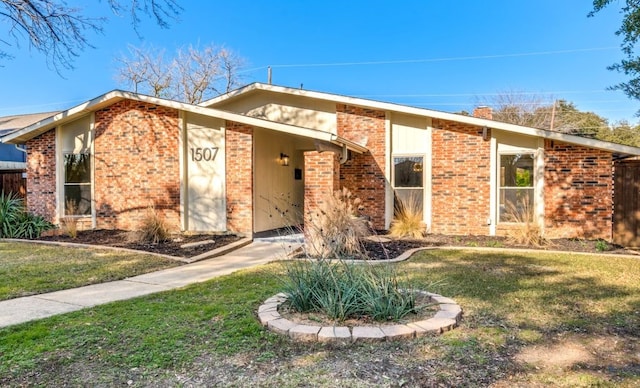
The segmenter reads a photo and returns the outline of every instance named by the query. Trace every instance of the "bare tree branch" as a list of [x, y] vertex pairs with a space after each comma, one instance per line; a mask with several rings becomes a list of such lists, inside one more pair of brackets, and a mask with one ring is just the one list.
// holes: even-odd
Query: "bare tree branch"
[[240, 85], [239, 71], [244, 64], [244, 60], [239, 56], [226, 48], [210, 45], [201, 49], [191, 46], [178, 49], [173, 59], [167, 60], [164, 56], [164, 51], [152, 48], [143, 49], [130, 47], [128, 56], [123, 56], [118, 59], [120, 66], [115, 78], [120, 84], [133, 89], [137, 92], [148, 94], [158, 97], [168, 98], [193, 104], [199, 103], [205, 100], [226, 92]]
[[573, 103], [563, 100], [556, 100], [551, 96], [544, 96], [534, 93], [510, 90], [502, 92], [488, 99], [478, 99], [479, 103], [493, 108], [493, 120], [525, 126], [546, 129], [551, 129], [555, 131], [587, 137], [596, 137], [600, 131], [608, 129], [608, 123], [606, 119], [592, 112], [579, 111]]
[[499, 121], [520, 125], [538, 128], [544, 128], [548, 129], [550, 127], [551, 119], [553, 96], [547, 96], [516, 90], [506, 90], [497, 93], [495, 96], [489, 98], [477, 99], [478, 104], [490, 106], [493, 108], [493, 119]]
[[[64, 0], [0, 0], [0, 24], [7, 28], [5, 36], [9, 36], [10, 40], [0, 40], [0, 43], [10, 47], [12, 42], [18, 47], [24, 41], [28, 42], [29, 47], [45, 54], [48, 63], [58, 72], [62, 69], [72, 69], [74, 60], [84, 49], [92, 47], [87, 37], [90, 32], [102, 32], [102, 27], [107, 17], [94, 18], [86, 16], [82, 9], [67, 6]], [[176, 0], [107, 0], [111, 8], [115, 13], [128, 9], [133, 25], [136, 32], [140, 21], [139, 14], [145, 14], [153, 17], [160, 26], [165, 28], [169, 26], [169, 20], [175, 20], [181, 9]], [[12, 57], [9, 52], [0, 49], [0, 58], [8, 58]]]

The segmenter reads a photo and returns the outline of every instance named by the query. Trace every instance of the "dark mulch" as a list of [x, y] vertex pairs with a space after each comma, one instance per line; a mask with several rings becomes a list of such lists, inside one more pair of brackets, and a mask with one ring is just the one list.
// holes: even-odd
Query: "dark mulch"
[[[136, 242], [132, 232], [121, 230], [88, 230], [86, 231], [79, 231], [75, 239], [65, 235], [41, 236], [39, 240], [106, 246], [124, 248], [156, 253], [185, 258], [193, 257], [198, 255], [229, 244], [241, 239], [241, 237], [231, 234], [180, 234], [172, 235], [170, 240], [155, 244]], [[204, 241], [213, 239], [213, 243], [188, 247], [182, 247], [185, 244]]]
[[[387, 242], [376, 242], [363, 240], [363, 245], [369, 258], [373, 260], [381, 260], [395, 258], [410, 249], [422, 247], [454, 246], [465, 247], [485, 247], [524, 248], [546, 250], [555, 250], [573, 252], [583, 252], [624, 254], [635, 253], [624, 249], [623, 247], [596, 240], [568, 239], [558, 239], [552, 240], [546, 245], [542, 247], [525, 246], [513, 244], [505, 237], [489, 236], [456, 236], [431, 234], [422, 239], [393, 239]], [[131, 232], [120, 230], [90, 230], [78, 232], [76, 239], [65, 235], [43, 236], [39, 240], [66, 242], [117, 247], [189, 258], [239, 240], [241, 237], [230, 234], [199, 234], [191, 235], [181, 234], [175, 235], [168, 241], [156, 244], [146, 244], [134, 241]], [[200, 241], [213, 239], [214, 243], [183, 248], [184, 244]], [[384, 235], [387, 231], [379, 231], [378, 235]], [[607, 248], [603, 251], [599, 250], [603, 245]]]
[[[545, 250], [554, 250], [572, 252], [587, 252], [609, 254], [634, 254], [634, 252], [627, 250], [620, 246], [597, 240], [569, 239], [555, 239], [551, 240], [545, 245], [541, 247], [520, 245], [511, 243], [508, 238], [495, 236], [456, 236], [431, 234], [422, 239], [406, 239], [392, 240], [388, 242], [383, 242], [363, 241], [363, 245], [370, 259], [379, 260], [394, 258], [398, 256], [407, 250], [422, 247], [454, 246], [465, 247], [521, 248]], [[600, 250], [605, 246], [606, 250]], [[382, 236], [385, 231], [381, 231]]]

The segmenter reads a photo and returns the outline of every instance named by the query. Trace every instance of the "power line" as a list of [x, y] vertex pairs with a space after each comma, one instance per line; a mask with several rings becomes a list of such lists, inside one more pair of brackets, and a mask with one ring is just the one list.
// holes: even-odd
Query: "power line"
[[[544, 100], [546, 101], [530, 102], [510, 102], [502, 104], [493, 104], [496, 105], [502, 105], [515, 106], [519, 105], [526, 106], [539, 106], [552, 105], [555, 100]], [[418, 105], [422, 106], [429, 105], [458, 105], [473, 104], [473, 102], [466, 101], [468, 102], [405, 102], [404, 104]], [[608, 103], [627, 102], [627, 100], [585, 100], [583, 101], [579, 101], [580, 104], [591, 103]]]
[[[502, 54], [487, 55], [452, 57], [415, 59], [386, 60], [382, 61], [365, 61], [343, 62], [312, 63], [284, 64], [279, 64], [271, 65], [272, 68], [314, 67], [347, 66], [377, 65], [394, 64], [426, 63], [433, 62], [459, 61], [470, 60], [488, 59], [531, 56], [564, 54], [584, 52], [603, 51], [616, 49], [620, 49], [617, 47], [600, 47], [596, 48], [573, 49], [563, 50], [543, 51], [533, 52]], [[269, 66], [262, 66], [246, 70], [242, 72], [250, 72], [265, 69]]]
[[463, 93], [441, 94], [384, 94], [360, 95], [358, 96], [364, 98], [381, 97], [464, 97], [487, 96], [519, 95], [520, 96], [530, 95], [534, 96], [544, 94], [589, 94], [611, 92], [607, 90], [603, 89], [601, 90], [568, 91], [533, 92], [514, 92], [510, 91], [493, 93]]

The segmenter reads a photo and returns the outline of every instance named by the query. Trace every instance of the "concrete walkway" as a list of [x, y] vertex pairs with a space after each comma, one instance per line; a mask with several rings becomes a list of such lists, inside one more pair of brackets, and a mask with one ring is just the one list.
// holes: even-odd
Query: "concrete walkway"
[[121, 280], [31, 296], [12, 299], [0, 302], [0, 327], [4, 327], [111, 302], [129, 299], [141, 296], [182, 287], [231, 273], [237, 270], [259, 265], [284, 258], [291, 249], [295, 249], [298, 245], [297, 241], [291, 242], [264, 239], [257, 240], [246, 246], [225, 255], [178, 267], [150, 273]]

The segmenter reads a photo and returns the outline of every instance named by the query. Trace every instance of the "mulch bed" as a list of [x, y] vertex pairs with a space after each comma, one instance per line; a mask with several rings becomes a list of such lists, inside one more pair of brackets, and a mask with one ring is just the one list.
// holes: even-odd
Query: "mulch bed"
[[[170, 240], [156, 244], [142, 243], [135, 240], [135, 236], [131, 231], [117, 230], [89, 230], [85, 231], [79, 231], [75, 239], [65, 235], [41, 236], [39, 240], [115, 247], [131, 249], [168, 255], [176, 257], [189, 258], [232, 243], [241, 239], [241, 237], [231, 234], [180, 234], [172, 235]], [[213, 239], [213, 243], [206, 244], [187, 247], [182, 247], [185, 244], [204, 241]]]
[[635, 254], [636, 252], [627, 250], [620, 246], [613, 244], [606, 243], [607, 250], [602, 251], [598, 251], [597, 246], [599, 240], [567, 239], [554, 239], [549, 241], [547, 245], [541, 247], [512, 244], [508, 238], [496, 236], [456, 236], [432, 234], [422, 239], [401, 239], [384, 242], [363, 241], [363, 245], [368, 254], [368, 257], [373, 260], [383, 260], [397, 257], [407, 250], [422, 247], [454, 246], [467, 247], [520, 248], [546, 250], [554, 250], [572, 252], [586, 252], [608, 254]]
[[[491, 236], [456, 236], [431, 234], [422, 239], [394, 239], [383, 242], [375, 242], [363, 239], [363, 246], [371, 260], [382, 260], [395, 258], [410, 249], [422, 247], [454, 246], [467, 247], [491, 247], [522, 248], [576, 252], [587, 252], [609, 254], [630, 254], [637, 253], [613, 244], [606, 244], [607, 250], [599, 252], [597, 248], [598, 240], [566, 239], [559, 239], [551, 240], [548, 245], [541, 247], [526, 246], [513, 244], [505, 237]], [[176, 234], [168, 241], [156, 244], [148, 244], [137, 242], [132, 236], [132, 232], [121, 230], [89, 230], [78, 232], [76, 239], [65, 235], [42, 236], [40, 240], [118, 247], [163, 254], [177, 257], [190, 258], [239, 240], [241, 237], [231, 234]], [[184, 244], [213, 239], [214, 243], [183, 248]], [[378, 235], [384, 235], [387, 231], [379, 231]]]

